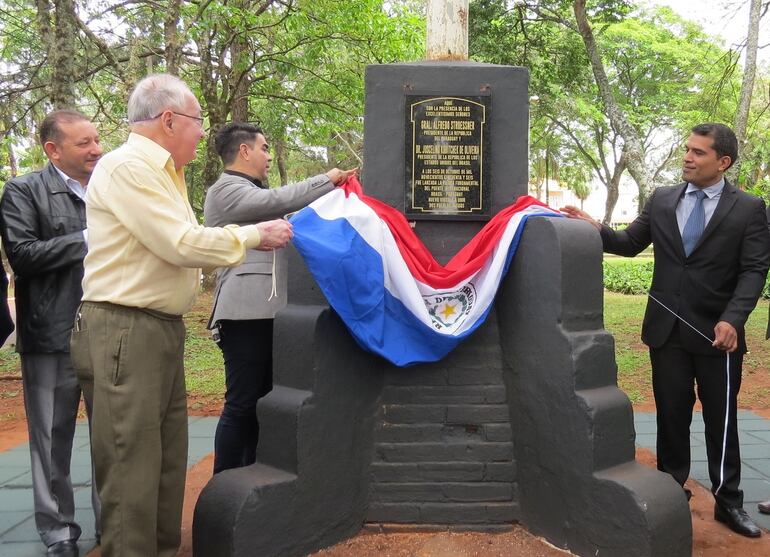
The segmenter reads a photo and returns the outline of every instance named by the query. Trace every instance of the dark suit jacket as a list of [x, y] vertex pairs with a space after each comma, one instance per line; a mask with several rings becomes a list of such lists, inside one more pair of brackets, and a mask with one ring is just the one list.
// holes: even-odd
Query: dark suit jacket
[[[766, 334], [766, 339], [770, 339], [770, 313], [768, 317], [768, 322]], [[767, 211], [768, 228], [770, 231], [770, 206], [769, 208], [768, 206]], [[769, 308], [769, 313], [770, 311], [770, 306]]]
[[[716, 323], [725, 320], [738, 331], [739, 352], [746, 352], [744, 326], [761, 293], [770, 262], [770, 234], [763, 200], [739, 190], [726, 182], [719, 202], [698, 243], [689, 257], [685, 256], [675, 212], [679, 200], [686, 188], [686, 184], [655, 189], [642, 213], [622, 232], [602, 226], [601, 235], [605, 252], [634, 257], [652, 242], [654, 249], [654, 272], [650, 293], [712, 340]], [[660, 347], [666, 342], [677, 319], [674, 315], [652, 299], [648, 299], [642, 330], [642, 339], [649, 347]], [[680, 326], [683, 345], [690, 351], [706, 355], [719, 355], [723, 354], [687, 325]]]
[[12, 319], [7, 301], [7, 294], [9, 282], [5, 271], [0, 264], [0, 346], [2, 346], [14, 329], [14, 324]]

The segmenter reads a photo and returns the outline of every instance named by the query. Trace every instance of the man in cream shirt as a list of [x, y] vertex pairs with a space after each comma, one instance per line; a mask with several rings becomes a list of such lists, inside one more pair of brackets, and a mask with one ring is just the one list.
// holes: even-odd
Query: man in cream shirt
[[185, 83], [174, 76], [159, 73], [140, 80], [128, 100], [128, 119], [132, 130], [126, 143], [100, 160], [93, 174], [86, 197], [89, 250], [84, 262], [83, 300], [72, 336], [71, 358], [84, 391], [93, 395], [93, 424], [92, 443], [97, 482], [102, 503], [102, 556], [174, 556], [179, 546], [187, 453], [187, 422], [183, 356], [185, 330], [181, 316], [192, 307], [199, 285], [201, 267], [235, 266], [243, 261], [246, 248], [271, 249], [283, 247], [292, 237], [291, 225], [280, 219], [242, 227], [207, 228], [198, 224], [188, 200], [183, 167], [195, 158], [197, 144], [204, 136], [200, 105]]

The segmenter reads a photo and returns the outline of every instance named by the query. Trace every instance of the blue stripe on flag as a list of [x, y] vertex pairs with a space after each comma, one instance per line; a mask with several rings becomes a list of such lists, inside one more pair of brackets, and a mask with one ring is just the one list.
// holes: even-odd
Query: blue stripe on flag
[[321, 218], [309, 207], [294, 215], [291, 221], [294, 228], [294, 243], [330, 304], [340, 316], [362, 348], [377, 353], [400, 367], [415, 363], [439, 360], [456, 346], [461, 338], [437, 333], [420, 321], [397, 299], [384, 289], [384, 272], [380, 254], [364, 241], [346, 219], [326, 220]]
[[[397, 298], [384, 288], [384, 273], [381, 255], [361, 238], [345, 218], [329, 220], [320, 217], [309, 206], [290, 218], [294, 229], [293, 242], [330, 304], [339, 315], [361, 347], [380, 355], [398, 366], [440, 360], [483, 323], [492, 307], [492, 300], [488, 301], [483, 313], [467, 331], [456, 335], [442, 334], [423, 323]], [[508, 250], [503, 276], [507, 271], [527, 220], [531, 214], [522, 219]]]

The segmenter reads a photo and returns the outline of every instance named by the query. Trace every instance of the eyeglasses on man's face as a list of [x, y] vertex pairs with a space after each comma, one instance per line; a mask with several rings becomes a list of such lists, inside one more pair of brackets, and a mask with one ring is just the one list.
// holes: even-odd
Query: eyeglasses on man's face
[[[176, 115], [185, 116], [183, 117], [189, 118], [196, 121], [202, 129], [204, 125], [204, 118], [202, 117], [190, 115], [172, 110], [171, 112]], [[158, 118], [160, 115], [159, 113]]]
[[[204, 128], [204, 124], [205, 120], [203, 117], [195, 116], [187, 114], [172, 110], [168, 110], [173, 114], [185, 117], [196, 121], [200, 128]], [[151, 121], [161, 117], [167, 110], [165, 110], [160, 113], [152, 117], [135, 121], [131, 123], [137, 123]]]

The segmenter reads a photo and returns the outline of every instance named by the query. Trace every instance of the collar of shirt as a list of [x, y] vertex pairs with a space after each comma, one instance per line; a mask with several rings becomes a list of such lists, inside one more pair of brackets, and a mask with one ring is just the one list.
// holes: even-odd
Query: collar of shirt
[[[687, 195], [688, 193], [702, 190], [689, 182], [678, 203], [675, 211], [680, 234], [682, 234], [684, 229], [685, 224], [696, 202], [696, 196]], [[708, 224], [715, 211], [725, 185], [725, 181], [723, 177], [720, 181], [713, 185], [702, 189], [706, 195], [703, 201], [703, 205], [706, 225]]]
[[236, 176], [244, 178], [248, 180], [256, 186], [265, 189], [265, 187], [260, 180], [249, 175], [238, 171], [226, 169], [222, 172], [225, 174]]
[[701, 190], [705, 192], [708, 199], [712, 199], [720, 195], [725, 185], [725, 180], [723, 176], [718, 183], [713, 185], [706, 188], [700, 188], [690, 183], [688, 183], [687, 187], [684, 193], [686, 195], [693, 191], [697, 191]]
[[165, 170], [172, 178], [181, 194], [187, 199], [187, 195], [184, 174], [184, 169], [177, 170], [170, 152], [154, 141], [138, 133], [133, 132], [129, 134], [126, 144], [140, 152], [151, 164], [156, 165], [159, 170]]
[[133, 132], [129, 134], [126, 144], [140, 151], [154, 164], [160, 169], [164, 169], [171, 158], [171, 153], [154, 141], [138, 133]]
[[73, 179], [55, 165], [52, 165], [64, 182], [65, 184], [70, 190], [73, 193], [79, 198], [85, 202], [86, 191], [86, 187], [76, 180]]

